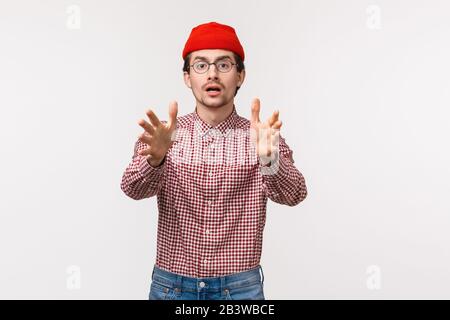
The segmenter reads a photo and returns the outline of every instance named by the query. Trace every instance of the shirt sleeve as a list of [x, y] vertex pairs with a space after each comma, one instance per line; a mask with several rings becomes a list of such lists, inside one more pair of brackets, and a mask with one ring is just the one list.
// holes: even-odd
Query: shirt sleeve
[[159, 193], [164, 180], [166, 164], [166, 157], [158, 167], [154, 167], [149, 164], [147, 160], [147, 156], [138, 155], [138, 151], [147, 148], [145, 144], [139, 140], [135, 143], [134, 154], [131, 162], [127, 167], [122, 177], [121, 186], [122, 191], [128, 196], [133, 199], [138, 200], [151, 197]]
[[260, 164], [260, 170], [262, 174], [264, 191], [268, 198], [277, 203], [291, 206], [295, 206], [305, 199], [307, 195], [307, 190], [304, 177], [294, 164], [293, 156], [293, 152], [286, 143], [284, 138], [280, 136], [279, 139], [279, 157], [278, 161], [274, 161], [268, 166], [264, 166]]

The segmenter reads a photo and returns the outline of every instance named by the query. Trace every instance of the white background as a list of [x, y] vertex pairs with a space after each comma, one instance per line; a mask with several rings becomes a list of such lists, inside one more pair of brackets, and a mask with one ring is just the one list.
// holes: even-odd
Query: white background
[[[238, 114], [249, 119], [251, 98], [259, 96], [264, 120], [277, 108], [283, 121], [282, 134], [293, 151], [295, 163], [306, 179], [309, 197], [294, 208], [269, 202], [262, 260], [265, 277], [265, 294], [267, 299], [345, 299], [450, 298], [449, 213], [448, 197], [450, 176], [448, 146], [450, 106], [449, 56], [450, 5], [447, 0], [310, 1], [124, 1], [24, 1], [0, 0], [0, 192], [0, 298], [49, 299], [147, 299], [156, 252], [157, 198], [135, 201], [125, 196], [120, 189], [121, 175], [131, 159], [135, 140], [142, 129], [136, 123], [152, 107], [162, 119], [167, 119], [169, 101], [178, 100], [180, 116], [194, 111], [195, 99], [182, 80], [182, 48], [193, 26], [212, 21], [233, 25], [245, 49], [247, 77], [235, 100]], [[80, 16], [69, 8], [78, 5]]]

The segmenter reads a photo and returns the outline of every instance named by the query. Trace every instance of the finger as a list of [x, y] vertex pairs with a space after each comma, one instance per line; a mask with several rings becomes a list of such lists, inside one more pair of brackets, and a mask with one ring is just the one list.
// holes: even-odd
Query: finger
[[282, 121], [281, 120], [277, 120], [272, 126], [273, 129], [280, 129], [282, 125]]
[[138, 124], [147, 132], [151, 134], [153, 134], [155, 130], [154, 129], [152, 125], [151, 125], [143, 119], [142, 119], [138, 121]]
[[269, 126], [273, 126], [274, 123], [278, 120], [279, 116], [279, 112], [277, 109], [268, 120]]
[[144, 133], [138, 136], [138, 137], [140, 141], [148, 145], [150, 145], [152, 141], [151, 136], [148, 135]]
[[148, 148], [140, 150], [138, 153], [140, 154], [138, 155], [146, 156], [150, 156], [151, 152], [151, 148], [149, 146]]
[[150, 108], [150, 110], [146, 112], [146, 113], [150, 120], [153, 126], [157, 127], [161, 125], [161, 123], [160, 121], [154, 112]]
[[252, 102], [252, 108], [251, 106], [252, 115], [251, 119], [253, 123], [260, 123], [259, 112], [260, 114], [260, 101], [258, 98], [254, 98]]
[[176, 126], [177, 121], [178, 105], [176, 101], [174, 101], [170, 103], [169, 108], [169, 116], [168, 127], [171, 129], [175, 128]]

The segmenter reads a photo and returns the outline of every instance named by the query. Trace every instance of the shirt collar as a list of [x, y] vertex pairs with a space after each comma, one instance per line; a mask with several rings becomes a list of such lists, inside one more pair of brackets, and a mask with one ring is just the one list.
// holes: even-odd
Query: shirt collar
[[198, 114], [196, 109], [193, 114], [194, 118], [194, 126], [196, 131], [198, 132], [199, 136], [203, 137], [209, 134], [219, 134], [225, 137], [229, 132], [235, 128], [238, 115], [234, 104], [233, 106], [233, 110], [231, 114], [224, 120], [215, 126], [210, 125], [201, 119]]

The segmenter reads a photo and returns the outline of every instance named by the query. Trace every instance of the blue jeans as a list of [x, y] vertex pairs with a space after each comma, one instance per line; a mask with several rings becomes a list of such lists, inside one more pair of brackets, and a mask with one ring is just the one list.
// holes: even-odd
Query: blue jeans
[[260, 265], [250, 270], [220, 277], [198, 278], [187, 277], [173, 273], [167, 271], [159, 268], [155, 264], [152, 275], [152, 281], [149, 296], [149, 300], [265, 300], [263, 289], [264, 279], [262, 268]]

